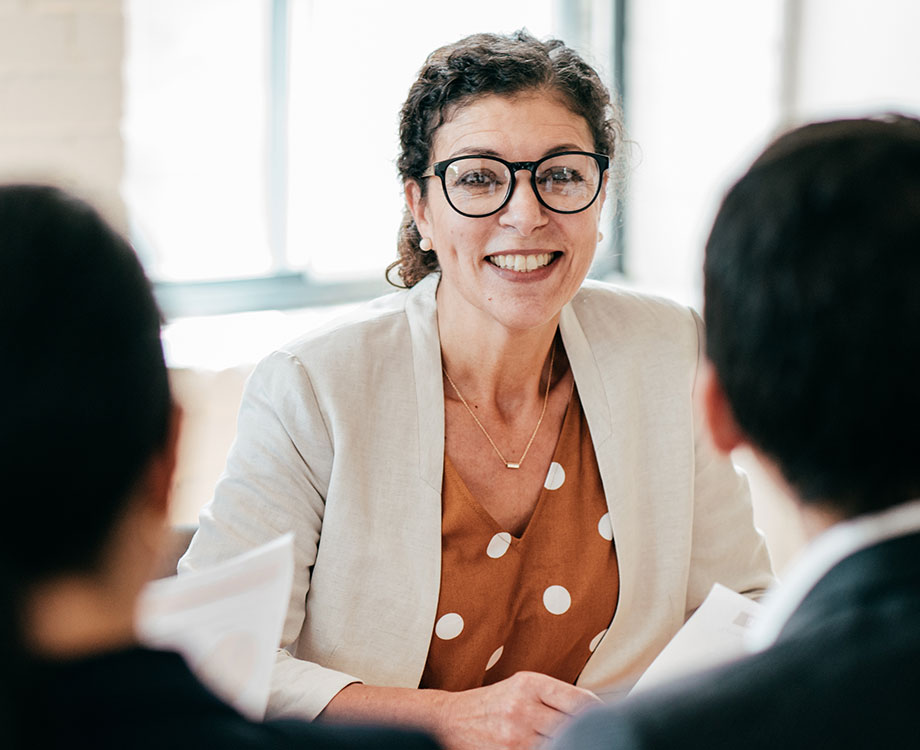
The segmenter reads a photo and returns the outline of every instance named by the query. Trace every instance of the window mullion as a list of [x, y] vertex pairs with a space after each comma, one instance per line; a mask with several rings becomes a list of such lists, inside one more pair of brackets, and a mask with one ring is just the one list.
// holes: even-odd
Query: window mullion
[[269, 243], [273, 268], [277, 273], [288, 267], [286, 242], [287, 232], [288, 145], [289, 41], [290, 30], [289, 25], [290, 14], [289, 0], [271, 0], [271, 8], [269, 54], [269, 66], [267, 148], [267, 206]]

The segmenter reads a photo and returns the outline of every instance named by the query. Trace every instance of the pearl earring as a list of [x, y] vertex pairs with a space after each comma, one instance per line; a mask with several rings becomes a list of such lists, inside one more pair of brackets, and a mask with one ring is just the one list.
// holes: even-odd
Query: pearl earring
[[422, 252], [430, 252], [433, 248], [431, 240], [426, 237], [422, 237], [419, 243], [419, 247]]

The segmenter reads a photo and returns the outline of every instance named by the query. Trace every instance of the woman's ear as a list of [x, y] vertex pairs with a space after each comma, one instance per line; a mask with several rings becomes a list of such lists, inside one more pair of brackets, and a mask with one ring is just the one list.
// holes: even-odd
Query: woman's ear
[[728, 453], [740, 445], [748, 443], [746, 437], [737, 423], [732, 409], [712, 364], [707, 360], [702, 367], [699, 375], [704, 414], [713, 442], [717, 449], [724, 453]]
[[422, 237], [431, 237], [430, 230], [430, 225], [428, 221], [428, 204], [427, 199], [423, 196], [420, 184], [413, 179], [409, 179], [404, 182], [404, 193], [407, 206]]

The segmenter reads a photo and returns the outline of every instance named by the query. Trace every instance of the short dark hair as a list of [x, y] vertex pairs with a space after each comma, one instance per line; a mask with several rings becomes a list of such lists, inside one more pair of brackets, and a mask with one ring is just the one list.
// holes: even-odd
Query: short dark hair
[[160, 315], [149, 283], [133, 250], [88, 204], [48, 186], [0, 185], [0, 363], [0, 475], [3, 483], [0, 552], [0, 596], [4, 601], [5, 636], [17, 601], [34, 584], [64, 573], [92, 571], [151, 456], [166, 444], [171, 410], [171, 399], [160, 336]]
[[708, 353], [741, 430], [776, 464], [802, 501], [826, 506], [847, 516], [874, 511], [920, 496], [920, 310], [920, 121], [902, 115], [813, 123], [779, 137], [732, 188], [722, 203], [707, 243], [705, 262], [705, 315]]
[[[618, 154], [623, 132], [622, 118], [617, 104], [595, 70], [572, 49], [558, 39], [538, 40], [523, 29], [509, 35], [486, 33], [475, 34], [440, 48], [430, 54], [410, 90], [400, 114], [400, 152], [397, 163], [402, 180], [416, 179], [425, 193], [426, 181], [420, 177], [429, 166], [435, 132], [462, 106], [486, 95], [514, 96], [530, 91], [542, 91], [558, 97], [575, 114], [584, 118], [593, 136], [595, 151], [615, 158]], [[398, 238], [398, 259], [387, 271], [397, 268], [404, 284], [410, 287], [439, 267], [435, 253], [419, 251], [420, 236], [410, 213], [406, 209]], [[612, 158], [614, 176], [619, 177], [619, 159]]]

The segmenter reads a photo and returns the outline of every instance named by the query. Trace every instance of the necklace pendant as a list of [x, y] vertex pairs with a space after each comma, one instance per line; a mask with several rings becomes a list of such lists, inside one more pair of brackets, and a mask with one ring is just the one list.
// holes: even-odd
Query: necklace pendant
[[506, 462], [506, 468], [511, 469], [519, 469], [520, 467], [520, 463], [508, 462]]

